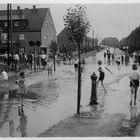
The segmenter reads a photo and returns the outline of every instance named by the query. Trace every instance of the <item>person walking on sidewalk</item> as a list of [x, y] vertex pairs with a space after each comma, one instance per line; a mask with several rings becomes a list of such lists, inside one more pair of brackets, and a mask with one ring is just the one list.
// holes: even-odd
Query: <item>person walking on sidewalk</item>
[[101, 80], [101, 84], [104, 89], [105, 93], [107, 93], [107, 89], [106, 91], [104, 84], [103, 83], [104, 77], [105, 79], [105, 74], [104, 69], [108, 70], [113, 76], [113, 73], [104, 65], [103, 65], [101, 60], [99, 60], [98, 63], [99, 67], [98, 70], [100, 74], [99, 73], [99, 77], [97, 81], [97, 88], [99, 83]]
[[130, 79], [131, 94], [130, 101], [130, 106], [132, 106], [133, 98], [134, 95], [134, 105], [136, 105], [137, 95], [137, 93], [139, 85], [140, 75], [138, 71], [138, 67], [137, 64], [133, 64], [132, 67], [132, 72], [131, 72], [129, 77]]

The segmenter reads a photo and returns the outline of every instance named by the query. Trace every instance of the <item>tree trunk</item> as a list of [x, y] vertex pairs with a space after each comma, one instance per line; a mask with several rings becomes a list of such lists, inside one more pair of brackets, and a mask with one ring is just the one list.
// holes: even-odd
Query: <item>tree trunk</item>
[[80, 58], [81, 60], [80, 47], [80, 42], [78, 45], [78, 56], [79, 60], [78, 67], [78, 89], [77, 102], [77, 114], [81, 113], [80, 112], [80, 107], [81, 93], [81, 65]]
[[55, 55], [53, 56], [54, 60], [54, 71], [56, 71], [55, 64]]

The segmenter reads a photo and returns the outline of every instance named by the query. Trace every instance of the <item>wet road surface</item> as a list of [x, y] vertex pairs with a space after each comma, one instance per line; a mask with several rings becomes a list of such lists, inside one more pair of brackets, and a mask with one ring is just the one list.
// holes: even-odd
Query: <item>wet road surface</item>
[[[53, 74], [53, 77], [47, 77], [47, 71], [44, 71], [40, 74], [35, 74], [37, 76], [27, 77], [27, 85], [31, 86], [27, 87], [35, 93], [36, 100], [32, 100], [26, 99], [24, 101], [24, 107], [23, 105], [24, 113], [20, 116], [18, 115], [18, 111], [19, 99], [13, 99], [9, 100], [8, 98], [1, 99], [0, 104], [0, 137], [17, 136], [25, 136], [32, 137], [37, 136], [45, 130], [48, 129], [60, 121], [76, 113], [77, 103], [77, 76], [74, 71], [73, 65], [62, 65], [59, 67], [57, 67], [57, 71]], [[119, 71], [114, 63], [109, 63], [110, 65], [107, 64], [108, 68], [115, 74], [111, 75], [107, 71], [106, 74], [105, 85], [108, 89], [110, 96], [104, 100], [100, 99], [101, 97], [99, 99], [104, 106], [104, 110], [108, 113], [112, 114], [117, 112], [125, 114], [129, 112], [128, 107], [129, 86], [127, 84], [128, 89], [125, 88], [124, 94], [117, 94], [118, 86], [120, 90], [121, 89], [120, 85], [121, 84], [117, 85], [117, 83], [121, 78], [126, 76], [128, 73], [129, 66], [125, 67], [124, 65]], [[86, 59], [86, 63], [85, 70], [82, 76], [82, 88], [81, 106], [82, 104], [81, 110], [84, 110], [84, 107], [88, 105], [90, 100], [91, 84], [90, 76], [94, 71], [98, 75], [97, 67], [98, 67], [96, 63], [98, 59], [103, 59], [103, 53], [99, 53], [95, 61], [92, 56]], [[112, 106], [112, 102], [120, 106], [120, 110], [115, 110]], [[121, 104], [120, 97], [121, 95], [124, 99]], [[103, 92], [102, 87], [98, 93]], [[125, 83], [129, 83], [126, 80]], [[31, 82], [34, 85], [30, 85]], [[122, 90], [124, 90], [123, 86]], [[125, 106], [123, 106], [125, 102]], [[116, 94], [113, 93], [117, 92]]]

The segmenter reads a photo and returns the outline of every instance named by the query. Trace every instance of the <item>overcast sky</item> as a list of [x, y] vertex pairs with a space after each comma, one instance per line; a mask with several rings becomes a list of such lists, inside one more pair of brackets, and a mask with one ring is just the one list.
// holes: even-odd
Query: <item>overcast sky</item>
[[[105, 37], [117, 37], [119, 40], [126, 36], [133, 30], [138, 26], [140, 25], [140, 3], [124, 3], [122, 4], [116, 3], [117, 4], [109, 3], [110, 4], [106, 3], [107, 4], [102, 3], [100, 4], [94, 3], [90, 4], [86, 3], [83, 5], [86, 5], [87, 9], [88, 20], [89, 20], [91, 25], [92, 25], [91, 29], [92, 29], [89, 34], [89, 36], [92, 36], [92, 30], [94, 30], [95, 34], [95, 38], [97, 35], [102, 39]], [[63, 4], [54, 4], [48, 3], [50, 4], [36, 3], [26, 4], [17, 2], [19, 3], [17, 4], [15, 3], [11, 5], [14, 10], [17, 6], [20, 6], [22, 8], [32, 8], [32, 4], [33, 6], [35, 4], [37, 8], [44, 8], [49, 7], [51, 10], [52, 15], [56, 29], [58, 35], [60, 32], [64, 27], [63, 17], [66, 12], [66, 9], [70, 7], [74, 7], [75, 4], [69, 4], [71, 3]], [[6, 4], [2, 3], [4, 4], [0, 4], [0, 10], [2, 9], [6, 9]]]

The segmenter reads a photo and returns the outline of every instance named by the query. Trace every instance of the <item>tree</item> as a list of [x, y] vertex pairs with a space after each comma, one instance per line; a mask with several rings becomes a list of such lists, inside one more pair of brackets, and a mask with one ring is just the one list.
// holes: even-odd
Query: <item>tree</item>
[[54, 64], [54, 71], [56, 71], [55, 62], [55, 57], [58, 49], [56, 41], [51, 41], [51, 44], [49, 48], [49, 51], [53, 58]]
[[80, 112], [80, 108], [81, 92], [81, 64], [80, 62], [81, 58], [80, 53], [81, 49], [80, 47], [83, 42], [84, 38], [85, 35], [89, 32], [90, 26], [89, 21], [87, 20], [86, 7], [83, 5], [76, 5], [73, 9], [72, 7], [67, 9], [67, 12], [65, 16], [64, 14], [64, 20], [68, 38], [74, 43], [74, 46], [78, 48], [78, 56], [79, 60], [78, 71], [78, 88], [77, 105], [77, 114], [81, 113]]

